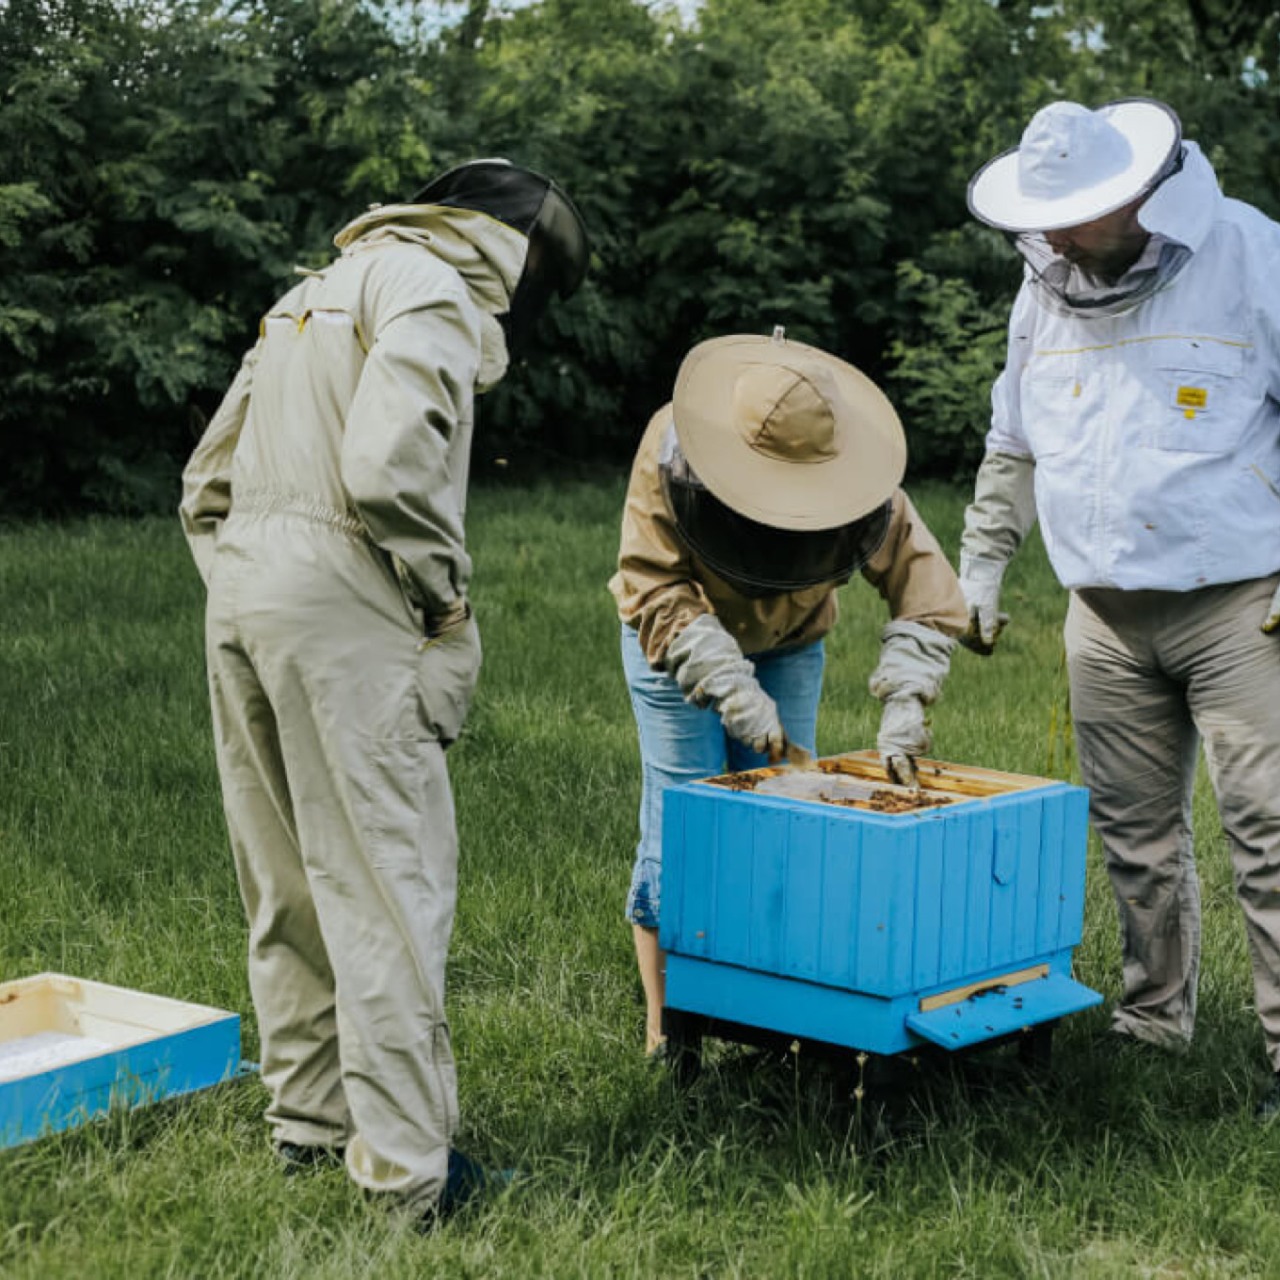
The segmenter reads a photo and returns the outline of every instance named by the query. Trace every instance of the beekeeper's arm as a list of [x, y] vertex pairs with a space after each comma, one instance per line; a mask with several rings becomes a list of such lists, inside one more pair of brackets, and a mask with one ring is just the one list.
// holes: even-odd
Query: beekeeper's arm
[[657, 457], [670, 417], [667, 409], [652, 420], [634, 459], [623, 515], [618, 571], [609, 584], [623, 622], [635, 628], [649, 665], [672, 676], [689, 702], [716, 710], [728, 735], [773, 759], [781, 756], [788, 744], [775, 704], [755, 679], [754, 668], [730, 633], [723, 627], [699, 581], [662, 490]]
[[869, 680], [870, 692], [884, 704], [876, 744], [889, 777], [905, 785], [917, 784], [915, 760], [929, 751], [931, 741], [925, 709], [936, 700], [946, 677], [957, 636], [965, 628], [965, 603], [954, 570], [904, 490], [894, 493], [891, 518], [884, 542], [864, 567], [863, 576], [877, 588], [888, 603], [892, 620], [882, 629], [879, 661]]
[[479, 313], [468, 297], [434, 281], [429, 299], [384, 318], [376, 330], [347, 418], [340, 461], [342, 481], [376, 543], [391, 554], [412, 603], [423, 611], [428, 633], [433, 635], [466, 618], [471, 563], [465, 549], [464, 510], [469, 441], [457, 433], [469, 433], [481, 346]]
[[[1260, 337], [1259, 343], [1268, 372], [1268, 391], [1273, 400], [1280, 403], [1280, 301], [1274, 289], [1264, 287], [1253, 290], [1253, 302], [1260, 315], [1257, 327]], [[1273, 596], [1261, 625], [1263, 632], [1274, 634], [1280, 631], [1280, 586]], [[1280, 271], [1280, 243], [1270, 252], [1270, 272]], [[1272, 223], [1267, 229], [1273, 242], [1280, 241], [1280, 233]], [[1257, 279], [1270, 280], [1275, 278], [1274, 273]]]
[[665, 665], [687, 700], [697, 706], [713, 708], [719, 715], [726, 734], [775, 761], [782, 758], [788, 744], [775, 703], [755, 678], [753, 664], [745, 658], [739, 646], [713, 613], [700, 614], [675, 637], [667, 651]]
[[1007, 566], [1035, 522], [1034, 460], [1021, 428], [1020, 383], [1030, 342], [1029, 321], [1031, 298], [1025, 285], [1013, 309], [1006, 365], [994, 384], [992, 395], [992, 424], [986, 439], [986, 453], [977, 473], [973, 500], [966, 509], [960, 551], [960, 583], [966, 602], [967, 625], [959, 641], [975, 652], [989, 655], [1008, 618], [999, 609], [1000, 589]]
[[179, 509], [183, 530], [203, 581], [208, 584], [217, 532], [231, 507], [231, 463], [247, 414], [253, 374], [259, 347], [255, 345], [245, 356], [235, 377], [184, 469], [182, 477], [183, 494]]

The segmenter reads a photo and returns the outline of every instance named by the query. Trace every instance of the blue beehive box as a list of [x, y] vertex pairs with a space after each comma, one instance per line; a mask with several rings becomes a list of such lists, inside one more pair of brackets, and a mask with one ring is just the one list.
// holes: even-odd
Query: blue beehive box
[[814, 767], [762, 769], [672, 788], [664, 796], [663, 894], [659, 942], [667, 954], [666, 1004], [671, 1009], [880, 1054], [903, 1052], [929, 1041], [953, 1050], [1012, 1034], [1098, 1003], [1102, 996], [1071, 978], [1071, 954], [1081, 935], [1084, 903], [1087, 791], [1058, 781], [922, 760], [920, 793], [889, 784], [874, 752], [856, 752], [817, 760]]
[[0, 984], [0, 1148], [17, 1145], [56, 1131], [75, 1127], [116, 1107], [133, 1107], [193, 1092], [236, 1076], [241, 1070], [240, 1016], [218, 1009], [54, 973], [47, 973]]

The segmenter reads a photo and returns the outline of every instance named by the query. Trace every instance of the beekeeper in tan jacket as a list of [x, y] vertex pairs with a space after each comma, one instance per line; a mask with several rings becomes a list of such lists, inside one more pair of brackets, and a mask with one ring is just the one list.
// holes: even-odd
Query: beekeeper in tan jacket
[[504, 161], [484, 160], [449, 170], [404, 204], [373, 208], [336, 235], [340, 256], [279, 299], [185, 470], [181, 520], [208, 590], [206, 644], [217, 758], [229, 831], [249, 927], [249, 977], [258, 1022], [271, 1137], [288, 1172], [344, 1157], [353, 1181], [429, 1221], [459, 1205], [485, 1182], [481, 1167], [451, 1148], [458, 1119], [455, 1070], [443, 1000], [446, 958], [455, 907], [457, 832], [444, 752], [462, 727], [480, 665], [480, 642], [467, 598], [471, 564], [465, 547], [464, 512], [475, 398], [506, 372], [509, 336], [526, 333], [553, 290], [568, 297], [584, 274], [588, 250], [580, 217], [554, 182]]
[[622, 623], [622, 657], [639, 735], [643, 772], [639, 842], [627, 904], [646, 1001], [646, 1050], [662, 1057], [663, 959], [657, 936], [661, 891], [662, 794], [668, 786], [814, 751], [824, 660], [823, 638], [837, 620], [836, 590], [858, 570], [880, 592], [891, 612], [869, 688], [884, 703], [877, 743], [890, 778], [914, 786], [915, 760], [931, 746], [924, 710], [938, 695], [967, 616], [956, 574], [902, 488], [907, 445], [897, 416], [884, 394], [856, 368], [816, 348], [787, 339], [779, 329], [772, 338], [738, 334], [705, 342], [691, 350], [680, 368], [672, 400], [651, 419], [634, 460], [623, 515], [618, 569], [610, 584]]

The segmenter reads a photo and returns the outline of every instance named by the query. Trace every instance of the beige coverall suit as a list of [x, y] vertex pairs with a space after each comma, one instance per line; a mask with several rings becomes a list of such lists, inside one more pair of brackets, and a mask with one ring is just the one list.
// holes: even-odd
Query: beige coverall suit
[[444, 1007], [445, 965], [455, 906], [457, 831], [444, 751], [460, 730], [478, 673], [481, 646], [465, 600], [470, 573], [463, 524], [475, 392], [502, 375], [506, 352], [495, 316], [506, 310], [524, 261], [526, 238], [482, 214], [424, 206], [388, 206], [364, 215], [335, 238], [343, 255], [278, 301], [184, 473], [183, 523], [207, 588], [207, 662], [224, 807], [249, 927], [249, 976], [261, 1037], [262, 1076], [272, 1096], [267, 1115], [276, 1142], [345, 1147], [348, 1173], [367, 1190], [393, 1193], [412, 1209], [433, 1204], [443, 1184], [457, 1113], [455, 1071]]

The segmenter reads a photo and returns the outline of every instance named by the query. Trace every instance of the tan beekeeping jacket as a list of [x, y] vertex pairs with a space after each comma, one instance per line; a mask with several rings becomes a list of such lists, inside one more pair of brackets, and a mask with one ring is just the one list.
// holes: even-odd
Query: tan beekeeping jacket
[[[745, 597], [693, 555], [678, 535], [674, 515], [664, 493], [658, 466], [663, 437], [671, 422], [670, 404], [653, 416], [642, 439], [633, 464], [623, 514], [618, 569], [609, 584], [623, 622], [635, 628], [649, 663], [660, 668], [671, 640], [700, 613], [713, 612], [749, 655], [813, 642], [830, 631], [837, 618], [836, 590], [843, 582], [834, 581], [783, 594], [756, 598]], [[965, 605], [955, 573], [906, 493], [899, 488], [894, 494], [890, 524], [883, 543], [861, 571], [887, 602], [892, 619], [923, 624], [952, 637], [963, 632], [967, 619]]]
[[310, 274], [276, 303], [261, 322], [260, 335], [184, 470], [181, 519], [198, 566], [207, 583], [218, 530], [232, 508], [313, 516], [323, 521], [348, 522], [391, 556], [412, 603], [430, 616], [445, 614], [466, 593], [471, 567], [465, 548], [463, 523], [475, 393], [498, 380], [505, 368], [505, 345], [495, 315], [506, 311], [524, 264], [528, 241], [520, 233], [480, 213], [431, 206], [378, 206], [345, 227], [334, 240], [344, 253], [323, 271]]

